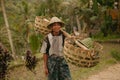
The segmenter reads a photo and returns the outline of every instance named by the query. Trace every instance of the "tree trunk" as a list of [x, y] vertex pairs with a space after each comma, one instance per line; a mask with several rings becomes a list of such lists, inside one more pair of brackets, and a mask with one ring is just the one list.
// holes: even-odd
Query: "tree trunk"
[[81, 26], [79, 20], [78, 15], [76, 15], [76, 20], [79, 33], [81, 34]]
[[119, 11], [118, 16], [118, 22], [119, 32], [120, 30], [120, 0], [118, 2], [118, 10], [119, 8], [118, 13]]
[[15, 58], [15, 52], [12, 40], [11, 33], [10, 31], [8, 22], [6, 13], [5, 9], [4, 0], [1, 0], [1, 5], [3, 13], [3, 15], [6, 27], [8, 34], [9, 42], [10, 44], [13, 57]]

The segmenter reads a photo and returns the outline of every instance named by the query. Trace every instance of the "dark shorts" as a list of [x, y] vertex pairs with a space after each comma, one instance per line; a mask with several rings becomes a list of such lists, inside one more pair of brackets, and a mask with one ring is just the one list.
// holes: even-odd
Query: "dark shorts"
[[48, 80], [72, 80], [71, 77], [70, 73], [69, 68], [65, 59], [63, 58], [65, 57], [58, 57], [53, 55], [49, 57], [48, 60], [48, 69], [49, 71]]

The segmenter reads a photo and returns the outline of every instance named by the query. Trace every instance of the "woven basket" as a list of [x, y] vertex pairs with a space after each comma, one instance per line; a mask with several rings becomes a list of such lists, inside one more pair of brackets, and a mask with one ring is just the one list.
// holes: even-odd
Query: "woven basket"
[[35, 30], [40, 33], [44, 35], [46, 35], [51, 31], [47, 28], [48, 22], [49, 24], [48, 20], [41, 16], [36, 16], [35, 21]]
[[99, 62], [100, 55], [99, 55], [102, 48], [102, 46], [98, 43], [94, 42], [93, 47], [93, 49], [87, 50], [85, 50], [81, 48], [75, 44], [74, 43], [72, 40], [68, 39], [65, 41], [64, 52], [64, 54], [67, 61], [77, 66], [84, 67], [92, 67], [98, 64]]

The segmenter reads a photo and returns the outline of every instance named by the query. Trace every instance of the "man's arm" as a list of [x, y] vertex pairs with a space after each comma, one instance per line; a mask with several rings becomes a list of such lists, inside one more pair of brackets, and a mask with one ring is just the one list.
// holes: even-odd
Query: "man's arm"
[[48, 74], [48, 64], [47, 66], [48, 62], [48, 54], [44, 53], [46, 54], [43, 54], [44, 65], [45, 73], [46, 77]]

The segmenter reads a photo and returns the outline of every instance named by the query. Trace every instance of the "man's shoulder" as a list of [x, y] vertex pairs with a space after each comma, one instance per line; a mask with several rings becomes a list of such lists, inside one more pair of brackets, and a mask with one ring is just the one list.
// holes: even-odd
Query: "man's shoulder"
[[52, 37], [51, 33], [49, 33], [45, 36], [44, 41], [47, 42], [48, 42], [49, 38]]

